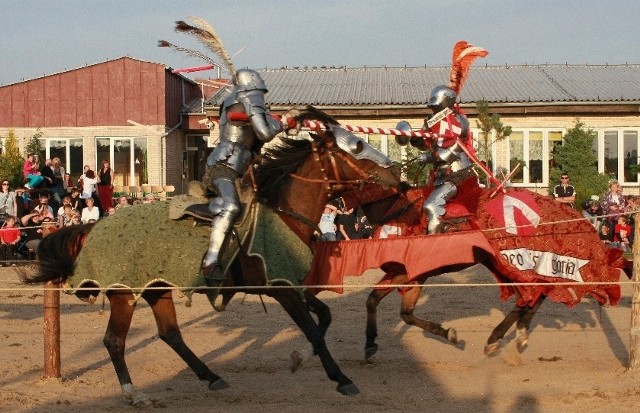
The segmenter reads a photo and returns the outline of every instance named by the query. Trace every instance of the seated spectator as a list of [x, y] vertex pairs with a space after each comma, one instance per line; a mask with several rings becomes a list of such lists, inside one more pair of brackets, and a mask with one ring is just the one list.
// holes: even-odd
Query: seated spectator
[[155, 194], [153, 193], [148, 193], [143, 201], [144, 204], [153, 203], [157, 202], [157, 198]]
[[360, 238], [363, 239], [370, 239], [373, 233], [373, 229], [365, 215], [363, 215], [360, 220], [359, 233]]
[[629, 252], [631, 249], [630, 236], [631, 232], [631, 228], [628, 224], [628, 218], [624, 215], [618, 216], [618, 220], [614, 230], [614, 238], [613, 238], [615, 246], [621, 249], [626, 252]]
[[26, 235], [26, 247], [32, 251], [36, 251], [39, 243], [43, 236], [42, 226], [44, 219], [38, 211], [34, 212], [32, 211], [21, 218], [20, 222], [22, 226], [23, 231]]
[[38, 205], [33, 208], [33, 211], [39, 213], [43, 219], [48, 217], [51, 221], [55, 219], [53, 209], [49, 204], [49, 196], [47, 192], [41, 192], [39, 196], [39, 200]]
[[21, 238], [21, 234], [20, 230], [16, 225], [16, 220], [15, 216], [11, 215], [7, 216], [3, 225], [0, 231], [0, 260], [4, 261], [13, 260], [17, 249], [17, 245]]
[[343, 213], [338, 216], [337, 221], [338, 226], [337, 239], [340, 240], [346, 240], [359, 239], [357, 220], [357, 215], [353, 208], [343, 211]]
[[80, 212], [74, 210], [73, 214], [72, 219], [71, 225], [82, 225], [81, 216]]
[[582, 213], [584, 217], [588, 219], [589, 221], [597, 231], [601, 224], [602, 220], [603, 211], [598, 200], [600, 198], [596, 196], [592, 196], [591, 199], [586, 200], [583, 204], [583, 209]]
[[70, 194], [73, 187], [74, 187], [74, 183], [72, 179], [71, 180], [71, 176], [69, 173], [65, 173], [64, 176], [64, 186], [66, 189], [68, 194]]
[[116, 210], [127, 207], [131, 206], [128, 201], [128, 198], [125, 196], [121, 196], [118, 201], [118, 203], [115, 207]]
[[613, 241], [613, 234], [607, 222], [603, 222], [600, 228], [599, 233], [599, 237], [600, 239], [605, 245], [610, 246]]
[[322, 232], [322, 241], [336, 241], [336, 226], [335, 222], [337, 214], [337, 207], [329, 203], [326, 203], [325, 207], [319, 223], [319, 228]]
[[115, 214], [116, 213], [116, 209], [114, 207], [110, 207], [107, 212], [107, 216], [111, 216]]
[[38, 163], [37, 156], [29, 153], [23, 164], [23, 175], [26, 183], [25, 188], [29, 189], [36, 188], [42, 185], [44, 179], [41, 175]]
[[621, 213], [623, 213], [626, 206], [626, 200], [622, 193], [622, 188], [617, 180], [612, 180], [609, 184], [609, 191], [604, 196], [602, 202], [603, 214], [609, 216], [606, 218], [612, 227], [614, 226]]
[[64, 227], [72, 225], [72, 221], [75, 211], [71, 206], [70, 204], [67, 204], [62, 207], [63, 211], [62, 213], [59, 213], [58, 218], [58, 226], [60, 227]]
[[66, 204], [67, 205], [72, 209], [73, 209], [71, 205], [71, 197], [69, 196], [64, 196], [62, 200], [62, 204], [59, 208], [57, 212], [58, 221], [58, 225], [62, 227], [63, 226], [62, 221], [65, 209]]
[[85, 206], [84, 200], [82, 199], [80, 195], [80, 191], [76, 188], [72, 188], [71, 190], [70, 199], [70, 203], [72, 207], [72, 209], [79, 211], [81, 211]]
[[85, 199], [86, 207], [82, 209], [81, 217], [81, 221], [85, 224], [92, 220], [96, 222], [100, 217], [99, 209], [94, 205], [94, 201], [92, 197]]

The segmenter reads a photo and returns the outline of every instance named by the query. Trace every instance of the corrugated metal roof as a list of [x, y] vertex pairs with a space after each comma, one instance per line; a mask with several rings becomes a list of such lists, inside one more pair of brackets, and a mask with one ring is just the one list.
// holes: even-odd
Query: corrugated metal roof
[[[273, 105], [360, 106], [391, 105], [420, 105], [426, 103], [432, 87], [448, 82], [449, 67], [361, 67], [357, 68], [339, 67], [263, 69], [259, 70], [269, 89], [266, 102]], [[542, 65], [506, 66], [473, 66], [460, 97], [462, 103], [484, 100], [492, 103], [623, 102], [640, 102], [640, 65]], [[222, 90], [209, 100], [208, 104], [218, 106], [227, 94], [229, 90]]]

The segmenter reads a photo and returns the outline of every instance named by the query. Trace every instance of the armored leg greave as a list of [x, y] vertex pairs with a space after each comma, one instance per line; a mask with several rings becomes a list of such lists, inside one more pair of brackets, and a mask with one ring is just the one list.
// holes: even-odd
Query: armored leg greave
[[451, 182], [447, 181], [434, 189], [422, 206], [423, 212], [427, 214], [428, 221], [427, 234], [441, 233], [443, 230], [443, 224], [442, 217], [446, 211], [445, 207], [448, 200], [449, 200], [455, 196], [457, 192], [456, 186]]
[[230, 232], [236, 218], [240, 212], [240, 204], [235, 186], [234, 180], [225, 178], [218, 178], [213, 181], [214, 186], [218, 189], [219, 197], [212, 199], [209, 205], [210, 210], [215, 216], [212, 225], [208, 250], [203, 261], [203, 266], [207, 266], [218, 262], [224, 242], [228, 233]]

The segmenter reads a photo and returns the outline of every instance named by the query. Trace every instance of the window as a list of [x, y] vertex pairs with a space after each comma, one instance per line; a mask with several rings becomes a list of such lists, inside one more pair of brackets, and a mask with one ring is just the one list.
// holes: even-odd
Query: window
[[554, 154], [556, 146], [562, 145], [562, 140], [563, 132], [559, 131], [551, 131], [548, 133], [549, 147], [549, 152], [548, 156], [549, 156], [548, 166], [550, 170], [555, 167], [561, 167], [557, 163], [554, 158]]
[[82, 138], [44, 138], [39, 140], [43, 149], [38, 155], [42, 166], [45, 159], [51, 159], [58, 157], [61, 161], [61, 163], [67, 173], [71, 174], [72, 180], [75, 182], [83, 172], [83, 142]]
[[109, 161], [114, 173], [115, 180], [114, 185], [132, 186], [136, 186], [148, 183], [147, 156], [147, 142], [146, 138], [96, 138], [96, 170], [100, 169], [104, 160]]
[[630, 182], [638, 183], [638, 178], [637, 166], [638, 162], [638, 131], [623, 131], [623, 141], [624, 163], [623, 167], [624, 173], [624, 182]]
[[539, 131], [531, 131], [529, 134], [529, 151], [528, 149], [529, 156], [526, 170], [528, 173], [530, 183], [543, 183], [543, 133]]
[[618, 175], [618, 131], [604, 131], [604, 173], [615, 179]]
[[511, 178], [512, 183], [524, 183], [524, 175], [523, 171], [525, 162], [524, 147], [524, 135], [522, 131], [518, 132], [514, 131], [509, 137], [509, 171], [506, 171], [506, 174], [514, 170], [519, 163], [520, 165], [518, 169]]

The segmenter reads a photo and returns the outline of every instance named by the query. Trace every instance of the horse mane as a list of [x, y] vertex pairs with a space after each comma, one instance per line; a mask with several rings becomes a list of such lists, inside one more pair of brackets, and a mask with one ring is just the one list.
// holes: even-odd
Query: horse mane
[[[264, 153], [256, 160], [255, 165], [254, 175], [257, 186], [257, 200], [273, 207], [277, 204], [279, 194], [290, 183], [290, 174], [296, 171], [305, 161], [311, 152], [311, 141], [304, 139], [296, 139], [285, 137], [280, 139], [280, 143], [274, 146], [265, 149]], [[296, 117], [299, 121], [316, 120], [328, 126], [340, 124], [336, 119], [312, 106], [308, 105], [294, 108], [300, 112]], [[310, 134], [314, 138], [318, 137], [314, 134]]]
[[90, 224], [76, 225], [62, 228], [50, 234], [42, 239], [38, 245], [37, 252], [39, 271], [34, 274], [21, 274], [22, 282], [26, 284], [37, 284], [57, 280], [63, 280], [72, 275], [75, 267], [75, 261], [80, 252], [83, 244], [94, 224]]
[[255, 161], [256, 167], [254, 171], [255, 182], [257, 186], [257, 199], [268, 205], [275, 206], [277, 202], [279, 194], [284, 190], [290, 181], [290, 174], [294, 172], [304, 163], [311, 152], [311, 142], [306, 140], [287, 138], [282, 138], [276, 146], [266, 148], [264, 153]]

